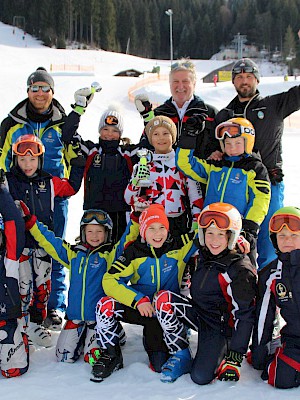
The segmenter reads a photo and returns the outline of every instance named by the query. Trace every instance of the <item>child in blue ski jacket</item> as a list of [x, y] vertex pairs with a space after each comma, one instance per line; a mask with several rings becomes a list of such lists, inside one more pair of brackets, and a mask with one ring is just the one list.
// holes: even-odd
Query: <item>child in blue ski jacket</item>
[[[120, 241], [114, 247], [111, 242], [112, 222], [108, 214], [104, 211], [91, 209], [84, 211], [80, 224], [80, 240], [78, 244], [72, 245], [57, 237], [43, 224], [37, 220], [36, 216], [31, 214], [25, 203], [20, 202], [26, 221], [26, 227], [42, 248], [55, 259], [62, 263], [66, 268], [70, 269], [70, 284], [68, 294], [68, 306], [66, 312], [66, 322], [59, 336], [56, 347], [56, 355], [57, 361], [72, 363], [76, 361], [83, 352], [85, 361], [92, 363], [97, 358], [98, 348], [95, 336], [95, 308], [100, 297], [105, 295], [102, 284], [103, 277], [109, 267], [122, 252], [127, 244], [136, 239], [138, 232], [138, 225], [134, 222], [129, 223]], [[122, 326], [118, 324], [118, 334], [124, 335]]]
[[[103, 288], [107, 295], [98, 301], [96, 312], [98, 343], [100, 347], [100, 359], [94, 364], [92, 381], [101, 381], [111, 375], [113, 371], [123, 367], [123, 362], [118, 331], [118, 321], [122, 321], [143, 326], [143, 342], [150, 361], [151, 368], [155, 371], [160, 372], [162, 366], [169, 357], [168, 350], [163, 340], [162, 330], [156, 317], [152, 302], [154, 296], [159, 290], [166, 289], [179, 293], [183, 274], [187, 262], [197, 249], [194, 243], [195, 233], [188, 233], [175, 238], [168, 235], [169, 227], [169, 222], [163, 206], [159, 204], [153, 204], [140, 215], [140, 237], [131, 245], [122, 254], [103, 277]], [[126, 283], [130, 279], [130, 286]]]

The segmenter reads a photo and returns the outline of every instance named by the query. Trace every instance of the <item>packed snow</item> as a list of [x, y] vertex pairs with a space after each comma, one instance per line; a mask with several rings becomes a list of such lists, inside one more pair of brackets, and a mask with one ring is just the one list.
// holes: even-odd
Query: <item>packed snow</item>
[[[50, 400], [57, 398], [69, 399], [92, 398], [119, 400], [135, 399], [140, 400], [187, 400], [208, 399], [212, 400], [243, 399], [267, 400], [276, 398], [285, 399], [300, 399], [300, 388], [285, 391], [272, 388], [260, 379], [260, 373], [254, 370], [244, 361], [242, 368], [240, 381], [236, 383], [217, 381], [202, 387], [193, 383], [187, 374], [172, 384], [164, 384], [160, 382], [159, 375], [149, 370], [147, 356], [143, 349], [141, 327], [126, 324], [127, 342], [123, 350], [125, 367], [100, 384], [89, 382], [91, 367], [80, 360], [73, 364], [57, 363], [55, 357], [55, 346], [47, 349], [39, 348], [31, 355], [29, 371], [23, 377], [10, 379], [0, 378], [2, 390], [1, 399]], [[103, 88], [101, 92], [96, 94], [82, 119], [79, 131], [85, 139], [98, 140], [98, 125], [101, 114], [112, 102], [120, 103], [124, 112], [126, 136], [137, 142], [143, 129], [143, 123], [133, 104], [128, 99], [129, 88], [142, 81], [143, 77], [115, 77], [114, 74], [127, 68], [133, 68], [143, 72], [152, 70], [153, 66], [160, 65], [162, 78], [156, 83], [142, 87], [137, 91], [146, 91], [153, 103], [161, 103], [170, 96], [168, 81], [163, 79], [163, 75], [168, 73], [170, 65], [169, 61], [143, 59], [128, 55], [100, 51], [82, 50], [59, 50], [46, 48], [34, 38], [18, 29], [13, 34], [13, 27], [0, 23], [0, 50], [1, 54], [0, 75], [0, 95], [1, 101], [0, 120], [3, 120], [15, 105], [26, 97], [26, 81], [30, 73], [40, 66], [45, 66], [50, 72], [50, 66], [59, 64], [93, 66], [94, 74], [63, 71], [53, 73], [55, 84], [55, 98], [70, 112], [74, 92], [79, 88], [89, 86], [94, 81], [98, 81]], [[285, 204], [299, 206], [300, 182], [297, 177], [299, 169], [300, 121], [300, 113], [296, 113], [286, 120], [283, 144], [283, 151], [286, 193]], [[226, 105], [236, 94], [231, 82], [219, 83], [216, 88], [213, 84], [203, 84], [200, 79], [209, 72], [226, 62], [203, 60], [195, 60], [198, 77], [196, 91], [204, 100], [220, 109]], [[263, 96], [287, 90], [298, 83], [292, 76], [288, 81], [284, 81], [284, 70], [268, 64], [262, 64], [263, 75], [259, 88]], [[81, 215], [83, 199], [81, 190], [69, 203], [69, 220], [67, 228], [67, 241], [73, 242], [79, 231], [79, 222]], [[191, 347], [195, 351], [198, 335], [192, 334]], [[53, 333], [53, 346], [57, 339], [59, 333]]]

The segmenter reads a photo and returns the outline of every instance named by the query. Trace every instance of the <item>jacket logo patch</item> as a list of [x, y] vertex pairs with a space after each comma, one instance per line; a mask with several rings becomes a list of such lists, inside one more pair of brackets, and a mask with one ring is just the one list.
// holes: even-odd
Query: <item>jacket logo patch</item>
[[287, 300], [288, 296], [288, 292], [286, 287], [285, 285], [281, 283], [277, 283], [276, 288], [276, 293], [278, 296], [280, 300]]
[[39, 183], [38, 181], [38, 186], [40, 191], [44, 191], [46, 187], [46, 185], [45, 181], [40, 181]]
[[5, 314], [6, 312], [6, 304], [4, 303], [0, 303], [0, 312], [1, 314]]
[[235, 177], [230, 179], [231, 183], [236, 184], [240, 184], [241, 182], [241, 176], [239, 172], [237, 172], [235, 176]]
[[265, 116], [263, 111], [258, 111], [257, 116], [259, 119], [264, 119], [264, 115]]
[[101, 163], [101, 158], [100, 154], [96, 154], [93, 160], [93, 164], [96, 166], [99, 166]]

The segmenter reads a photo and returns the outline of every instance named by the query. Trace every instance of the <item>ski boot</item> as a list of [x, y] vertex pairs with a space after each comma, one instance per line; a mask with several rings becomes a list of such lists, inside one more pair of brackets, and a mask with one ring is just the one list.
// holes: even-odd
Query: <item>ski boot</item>
[[160, 380], [165, 383], [171, 383], [184, 374], [191, 372], [192, 360], [191, 354], [189, 348], [187, 348], [182, 350], [178, 351], [169, 358], [167, 362], [163, 365]]
[[100, 356], [98, 360], [97, 360], [92, 367], [92, 377], [89, 379], [93, 382], [102, 382], [106, 378], [110, 376], [113, 372], [123, 368], [123, 358], [119, 344], [115, 346], [111, 346], [107, 349], [100, 349]]
[[51, 330], [56, 331], [60, 331], [62, 328], [62, 320], [61, 315], [60, 317], [55, 309], [51, 309], [47, 311], [47, 316], [43, 323], [44, 327]]
[[27, 332], [26, 332], [29, 338], [29, 342], [30, 344], [30, 340], [33, 344], [47, 348], [52, 346], [52, 342], [51, 335], [50, 331], [45, 328], [42, 324], [38, 324], [34, 322], [29, 322], [29, 326], [28, 327]]

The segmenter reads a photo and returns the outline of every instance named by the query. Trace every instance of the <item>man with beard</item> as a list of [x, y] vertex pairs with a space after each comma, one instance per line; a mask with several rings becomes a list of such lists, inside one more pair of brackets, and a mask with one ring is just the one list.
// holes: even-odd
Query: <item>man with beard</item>
[[[232, 82], [237, 92], [237, 96], [224, 108], [218, 112], [215, 120], [217, 125], [234, 117], [240, 117], [248, 119], [253, 125], [255, 129], [255, 141], [254, 150], [260, 153], [263, 162], [267, 168], [271, 183], [271, 200], [268, 214], [260, 227], [260, 231], [258, 237], [258, 264], [260, 269], [270, 263], [276, 256], [275, 252], [269, 237], [268, 227], [270, 218], [279, 208], [283, 207], [284, 190], [282, 164], [282, 139], [284, 124], [284, 119], [300, 108], [300, 87], [296, 86], [285, 92], [265, 97], [262, 97], [257, 89], [260, 79], [260, 75], [257, 64], [248, 58], [244, 58], [237, 61], [234, 65], [232, 71]], [[214, 159], [221, 155], [214, 151], [212, 156]]]

